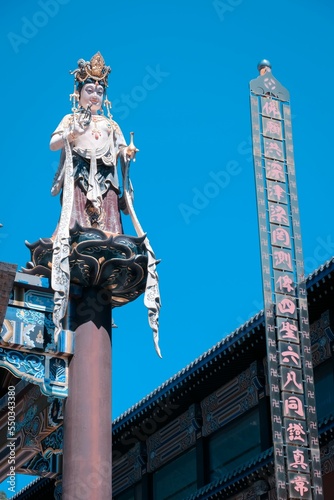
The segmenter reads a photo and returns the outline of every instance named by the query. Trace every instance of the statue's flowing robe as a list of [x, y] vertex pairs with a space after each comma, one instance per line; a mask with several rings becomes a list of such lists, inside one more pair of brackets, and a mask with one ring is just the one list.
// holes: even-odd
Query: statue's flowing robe
[[[77, 221], [83, 227], [96, 227], [104, 231], [114, 233], [123, 233], [120, 215], [119, 198], [120, 190], [117, 169], [118, 157], [126, 146], [124, 137], [118, 125], [113, 121], [105, 118], [110, 129], [110, 134], [104, 146], [95, 150], [91, 149], [83, 149], [71, 146], [73, 168], [74, 192], [70, 224], [71, 229]], [[52, 195], [57, 195], [63, 187], [65, 156], [64, 150], [61, 155], [60, 164], [51, 191]], [[66, 115], [54, 133], [62, 134], [69, 126], [73, 115]]]

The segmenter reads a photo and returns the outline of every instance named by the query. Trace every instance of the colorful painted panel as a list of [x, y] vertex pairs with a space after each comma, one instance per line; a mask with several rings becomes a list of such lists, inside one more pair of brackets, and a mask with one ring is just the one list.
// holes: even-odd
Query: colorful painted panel
[[256, 363], [252, 363], [250, 368], [203, 400], [201, 404], [203, 419], [203, 423], [202, 432], [203, 436], [207, 436], [219, 429], [231, 421], [240, 416], [246, 411], [254, 407], [258, 404], [258, 392], [253, 382], [257, 375]]
[[196, 437], [197, 427], [194, 423], [193, 407], [190, 407], [187, 412], [186, 412], [159, 431], [150, 436], [146, 441], [147, 447], [148, 461], [147, 465], [148, 471], [152, 472], [176, 456], [195, 445], [196, 441]]
[[142, 455], [141, 448], [141, 443], [137, 443], [129, 452], [125, 454], [119, 459], [113, 460], [113, 471], [112, 475], [113, 479], [113, 486], [112, 490], [114, 495], [116, 495], [121, 491], [133, 485], [141, 479], [142, 475], [142, 468], [145, 461], [140, 459]]

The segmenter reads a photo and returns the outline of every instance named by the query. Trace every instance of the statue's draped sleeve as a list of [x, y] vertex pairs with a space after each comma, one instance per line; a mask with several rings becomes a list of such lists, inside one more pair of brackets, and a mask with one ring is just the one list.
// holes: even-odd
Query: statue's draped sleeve
[[[52, 196], [56, 196], [60, 191], [63, 185], [64, 177], [64, 173], [65, 157], [66, 157], [64, 148], [62, 148], [60, 158], [59, 165], [52, 184], [51, 191]], [[56, 136], [62, 137], [65, 132], [68, 128], [70, 124], [71, 115], [66, 115], [61, 121], [56, 129], [53, 133], [51, 137]]]

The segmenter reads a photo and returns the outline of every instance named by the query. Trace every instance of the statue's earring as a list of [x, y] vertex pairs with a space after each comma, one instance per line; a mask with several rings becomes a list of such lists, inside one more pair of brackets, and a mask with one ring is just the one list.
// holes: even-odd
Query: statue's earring
[[74, 113], [78, 112], [79, 108], [79, 94], [74, 85], [74, 89], [72, 94], [70, 94], [70, 99], [72, 102], [72, 112]]
[[111, 109], [112, 105], [111, 101], [109, 101], [107, 95], [104, 101], [104, 104], [106, 108], [108, 117], [110, 119], [112, 119]]

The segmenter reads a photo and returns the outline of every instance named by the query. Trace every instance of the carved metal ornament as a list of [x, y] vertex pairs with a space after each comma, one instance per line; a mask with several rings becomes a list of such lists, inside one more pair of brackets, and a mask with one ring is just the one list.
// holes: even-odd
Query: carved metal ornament
[[54, 357], [48, 355], [23, 352], [4, 347], [0, 347], [0, 367], [4, 367], [8, 370], [15, 376], [39, 386], [42, 393], [49, 396], [55, 396], [61, 398], [67, 397], [68, 393], [68, 382], [67, 378], [68, 366], [68, 360]]
[[282, 101], [287, 102], [290, 100], [290, 95], [288, 90], [272, 75], [271, 71], [267, 71], [267, 72], [250, 81], [250, 89], [254, 94], [259, 95], [265, 95], [274, 97]]
[[[74, 228], [70, 230], [69, 244], [70, 250], [69, 255], [70, 283], [84, 287], [95, 287], [111, 291], [110, 298], [112, 307], [118, 307], [134, 300], [145, 291], [147, 276], [147, 264], [148, 260], [146, 247], [143, 243], [146, 237], [135, 237], [124, 235], [108, 236], [101, 230], [94, 228], [83, 228], [77, 223]], [[51, 270], [53, 250], [53, 241], [49, 239], [40, 239], [36, 242], [27, 245], [31, 252], [31, 260], [24, 271], [29, 274], [45, 276], [51, 279]]]

